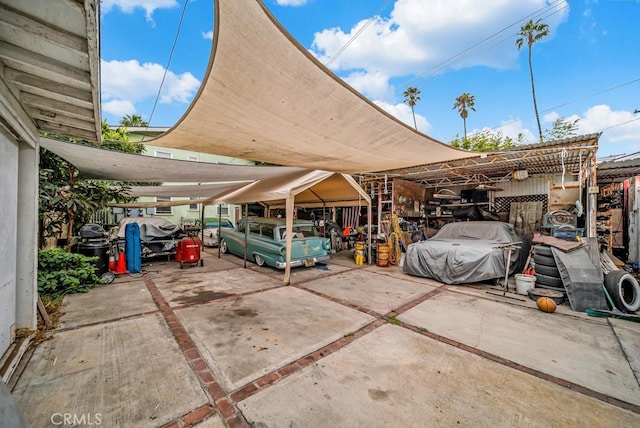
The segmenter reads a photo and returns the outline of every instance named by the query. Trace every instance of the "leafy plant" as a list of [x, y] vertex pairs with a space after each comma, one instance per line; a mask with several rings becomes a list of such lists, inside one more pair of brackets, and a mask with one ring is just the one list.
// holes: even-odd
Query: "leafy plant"
[[506, 149], [514, 147], [522, 143], [523, 137], [521, 134], [515, 141], [512, 137], [505, 136], [500, 132], [494, 132], [489, 130], [485, 130], [471, 135], [466, 138], [457, 138], [450, 143], [451, 146], [465, 150], [481, 152], [486, 152]]
[[93, 263], [96, 257], [90, 257], [80, 254], [70, 253], [61, 248], [52, 248], [54, 249], [39, 250], [38, 257], [38, 290], [41, 295], [53, 297], [82, 292], [87, 292], [96, 285], [104, 282], [95, 274], [95, 267]]
[[[110, 202], [124, 202], [129, 200], [127, 183], [79, 179], [79, 171], [71, 164], [46, 149], [41, 149], [40, 160], [39, 213], [40, 243], [43, 247], [47, 237], [66, 237], [70, 246], [76, 222], [86, 223], [91, 221], [94, 212], [104, 207]], [[103, 141], [101, 147], [109, 150], [130, 153], [142, 153], [145, 149], [141, 143], [129, 142], [126, 129], [120, 127], [113, 131], [104, 120], [102, 124]], [[93, 144], [53, 134], [44, 134], [49, 138], [87, 145]]]

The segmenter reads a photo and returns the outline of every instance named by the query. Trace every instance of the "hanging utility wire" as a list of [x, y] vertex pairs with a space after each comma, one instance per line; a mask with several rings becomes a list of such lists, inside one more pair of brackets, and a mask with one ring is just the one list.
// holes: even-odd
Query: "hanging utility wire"
[[[185, 14], [189, 0], [185, 0], [184, 4], [179, 21], [178, 26], [174, 40], [167, 63], [166, 67], [165, 67], [162, 79], [156, 95], [152, 109], [147, 124], [146, 130], [148, 129], [151, 122], [157, 106], [160, 96], [172, 59], [179, 37]], [[144, 141], [145, 137], [144, 135], [141, 140]]]
[[333, 55], [325, 65], [325, 66], [329, 67], [347, 48], [375, 19], [382, 11], [388, 7], [388, 5], [394, 0], [389, 0], [359, 29], [345, 44], [338, 52]]
[[[427, 70], [400, 84], [399, 87], [403, 87], [410, 86], [419, 80], [429, 75], [434, 75], [459, 61], [471, 51], [488, 42], [494, 39], [511, 28], [516, 26], [526, 20], [535, 18], [544, 19], [569, 7], [569, 3], [564, 0], [557, 0], [551, 4], [537, 10], [513, 23], [490, 35], [478, 42], [439, 63]], [[515, 35], [511, 33], [486, 49], [492, 48]], [[562, 7], [557, 7], [562, 3], [565, 3]], [[571, 2], [576, 0], [570, 0]]]

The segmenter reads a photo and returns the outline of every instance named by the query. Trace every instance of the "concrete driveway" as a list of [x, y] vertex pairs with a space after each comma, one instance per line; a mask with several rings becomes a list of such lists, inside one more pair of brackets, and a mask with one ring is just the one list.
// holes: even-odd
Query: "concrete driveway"
[[177, 263], [154, 261], [139, 275], [119, 277], [113, 284], [65, 298], [63, 322], [51, 339], [37, 346], [12, 391], [31, 426], [109, 426], [136, 427], [160, 426], [183, 427], [254, 426], [258, 427], [411, 426], [640, 426], [640, 324], [622, 320], [589, 317], [562, 306], [552, 315], [538, 311], [533, 302], [520, 296], [519, 300], [489, 294], [490, 286], [446, 286], [431, 280], [404, 275], [399, 267], [356, 266], [346, 253], [333, 256], [330, 263], [313, 268], [294, 269], [290, 286], [282, 286], [283, 272], [255, 266], [229, 254], [217, 258], [217, 250], [206, 249], [203, 266], [181, 270]]

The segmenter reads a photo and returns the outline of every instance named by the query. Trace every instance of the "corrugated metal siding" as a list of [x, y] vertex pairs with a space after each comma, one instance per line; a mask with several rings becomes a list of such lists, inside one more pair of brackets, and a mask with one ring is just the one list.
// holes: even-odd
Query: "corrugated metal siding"
[[[549, 182], [558, 184], [562, 182], [562, 174], [550, 176], [531, 178], [521, 181], [515, 181], [496, 183], [496, 186], [502, 188], [504, 191], [495, 191], [495, 197], [509, 197], [531, 195], [548, 194], [548, 184]], [[573, 176], [565, 176], [565, 182], [573, 181], [577, 181], [577, 177]]]

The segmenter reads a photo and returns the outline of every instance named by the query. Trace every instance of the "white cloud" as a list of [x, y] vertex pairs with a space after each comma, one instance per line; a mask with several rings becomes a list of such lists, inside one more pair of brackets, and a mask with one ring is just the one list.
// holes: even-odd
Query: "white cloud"
[[276, 3], [280, 6], [301, 6], [306, 4], [308, 0], [276, 0]]
[[[140, 64], [137, 60], [119, 61], [103, 61], [101, 62], [102, 90], [102, 97], [106, 104], [114, 100], [127, 101], [133, 103], [156, 96], [164, 74], [164, 67], [158, 64], [150, 63]], [[163, 103], [179, 102], [184, 103], [191, 101], [201, 82], [188, 72], [178, 74], [168, 71], [165, 78], [159, 101]]]
[[135, 9], [140, 8], [145, 10], [146, 20], [152, 22], [152, 18], [153, 12], [157, 9], [168, 8], [172, 8], [179, 5], [176, 0], [101, 0], [101, 11], [104, 15], [115, 7], [119, 8], [123, 13], [133, 13]]
[[[487, 0], [480, 2], [469, 0], [450, 0], [446, 2], [431, 2], [427, 5], [423, 0], [396, 0], [389, 18], [378, 16], [361, 20], [346, 32], [339, 28], [326, 29], [315, 34], [311, 51], [321, 62], [326, 63], [363, 27], [368, 25], [335, 60], [330, 66], [337, 71], [358, 71], [361, 75], [374, 73], [391, 78], [412, 75], [435, 75], [447, 69], [457, 69], [478, 65], [504, 69], [516, 66], [519, 53], [515, 47], [516, 34], [523, 22], [519, 20], [535, 11], [548, 6], [546, 0], [523, 0], [516, 2], [501, 0]], [[568, 7], [557, 13], [551, 14], [544, 21], [550, 26], [550, 35], [541, 42], [550, 40], [559, 24], [568, 17]], [[566, 0], [562, 0], [553, 6], [558, 9], [567, 6]], [[489, 40], [481, 42], [500, 29], [506, 29]], [[464, 51], [460, 56], [452, 57], [457, 53]], [[479, 43], [477, 47], [466, 50]]]
[[363, 72], [355, 72], [342, 79], [358, 91], [371, 99], [388, 99], [394, 95], [394, 88], [389, 85], [388, 77], [378, 72], [367, 73]]
[[[378, 100], [373, 102], [387, 112], [412, 128], [414, 127], [413, 116], [410, 106], [404, 103], [395, 104], [391, 104]], [[432, 126], [424, 116], [416, 113], [415, 117], [418, 131], [426, 134], [430, 131]]]
[[640, 135], [640, 116], [629, 111], [614, 111], [607, 105], [597, 105], [590, 108], [580, 117], [579, 126], [579, 134], [586, 134], [598, 132], [603, 132], [601, 141], [613, 143], [628, 143], [633, 142], [637, 143]]
[[[571, 122], [579, 118], [578, 125], [577, 134], [583, 135], [602, 132], [599, 143], [599, 152], [603, 152], [607, 155], [616, 154], [621, 154], [627, 152], [640, 150], [640, 115], [634, 113], [630, 111], [619, 110], [614, 112], [609, 105], [595, 105], [586, 110], [582, 115], [573, 114], [565, 118]], [[555, 112], [552, 112], [544, 116], [545, 122], [550, 122], [562, 116]]]
[[213, 39], [213, 31], [209, 31], [207, 32], [203, 32], [201, 33], [203, 38], [211, 40]]
[[115, 100], [115, 99], [102, 104], [103, 111], [111, 114], [115, 116], [121, 117], [126, 115], [135, 113], [135, 108], [134, 104], [130, 101], [124, 100]]

